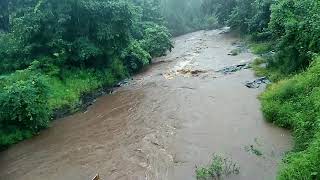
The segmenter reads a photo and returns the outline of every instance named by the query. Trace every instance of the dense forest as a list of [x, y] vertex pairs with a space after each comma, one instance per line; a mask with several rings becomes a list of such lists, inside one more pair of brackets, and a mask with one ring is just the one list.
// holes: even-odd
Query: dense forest
[[260, 62], [268, 63], [266, 69], [257, 68], [257, 73], [267, 76], [275, 82], [261, 95], [262, 109], [266, 119], [282, 127], [292, 129], [295, 140], [295, 149], [285, 157], [278, 174], [278, 180], [297, 179], [320, 179], [320, 88], [320, 59], [318, 55], [320, 50], [320, 1], [315, 0], [160, 0], [7, 0], [1, 0], [0, 10], [0, 147], [4, 148], [19, 141], [33, 136], [49, 126], [54, 111], [67, 108], [75, 111], [77, 106], [82, 103], [80, 97], [86, 93], [104, 87], [109, 87], [137, 72], [150, 63], [152, 58], [164, 55], [173, 47], [171, 37], [202, 29], [207, 30], [229, 25], [232, 30], [241, 33], [252, 45], [253, 51], [261, 55]]
[[0, 104], [0, 145], [4, 147], [36, 134], [40, 130], [49, 126], [53, 111], [60, 109], [67, 109], [76, 110], [77, 105], [82, 103], [80, 98], [83, 94], [102, 87], [111, 87], [121, 80], [129, 76], [151, 62], [151, 58], [163, 55], [172, 48], [171, 36], [160, 13], [157, 1], [129, 1], [89, 0], [13, 0], [11, 1], [1, 1], [3, 10], [1, 15], [0, 56], [1, 81]]

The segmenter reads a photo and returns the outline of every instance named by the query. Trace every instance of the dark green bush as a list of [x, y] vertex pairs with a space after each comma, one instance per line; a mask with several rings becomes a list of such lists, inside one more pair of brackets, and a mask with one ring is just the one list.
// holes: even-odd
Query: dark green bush
[[[1, 77], [0, 84], [0, 144], [1, 148], [30, 137], [49, 125], [50, 114], [55, 110], [64, 108], [74, 112], [82, 102], [80, 96], [103, 87], [112, 87], [119, 81], [129, 76], [129, 74], [137, 72], [151, 61], [150, 53], [153, 57], [162, 55], [173, 46], [170, 40], [171, 36], [166, 27], [163, 26], [164, 22], [159, 9], [155, 8], [160, 5], [158, 1], [148, 0], [122, 0], [118, 1], [110, 0], [16, 0], [11, 2], [6, 6], [0, 6], [5, 10], [0, 12], [0, 73]], [[9, 13], [10, 23], [4, 24], [9, 27], [4, 29], [2, 33], [4, 12]], [[45, 81], [50, 82], [46, 85]]]
[[278, 66], [284, 73], [288, 73], [293, 72], [306, 68], [310, 63], [315, 53], [320, 53], [320, 44], [319, 40], [320, 36], [320, 2], [312, 0], [282, 0], [276, 2], [272, 7], [272, 11], [271, 20], [269, 28], [275, 38], [278, 39], [278, 50], [277, 57], [273, 63], [274, 66]]
[[129, 44], [130, 30], [132, 26], [133, 13], [130, 5], [124, 1], [115, 1], [105, 0], [101, 1], [95, 0], [91, 0], [87, 1], [83, 0], [76, 1], [72, 0], [42, 0], [44, 1], [35, 2], [28, 8], [24, 8], [24, 14], [12, 12], [12, 23], [10, 33], [0, 37], [0, 63], [4, 71], [11, 71], [28, 67], [35, 59], [43, 58], [43, 56], [52, 58], [54, 63], [59, 66], [79, 66], [101, 67], [106, 64], [112, 55], [118, 54]]
[[270, 21], [270, 18], [271, 12], [270, 8], [273, 3], [273, 0], [236, 0], [236, 4], [231, 13], [227, 21], [229, 26], [233, 29], [239, 29], [241, 33], [248, 34], [246, 33], [255, 34], [255, 36], [265, 36], [268, 31], [267, 28]]
[[203, 0], [201, 5], [201, 9], [205, 15], [214, 15], [217, 17], [218, 23], [222, 25], [226, 25], [226, 23], [229, 19], [229, 17], [236, 6], [237, 4], [237, 0]]
[[151, 62], [151, 57], [149, 53], [144, 50], [141, 46], [139, 42], [135, 41], [133, 41], [125, 51], [124, 50], [122, 56], [124, 60], [124, 63], [131, 73], [135, 73], [136, 72], [140, 69]]
[[204, 29], [210, 30], [215, 29], [219, 27], [219, 25], [217, 17], [212, 15], [213, 16], [209, 16], [205, 18], [205, 20]]
[[29, 72], [19, 72], [14, 77], [10, 77], [2, 82], [3, 87], [0, 93], [0, 146], [2, 147], [7, 146], [32, 135], [38, 132], [49, 125], [50, 113], [49, 107], [47, 102], [48, 96], [48, 88], [45, 82], [45, 79], [37, 74], [29, 74]]
[[153, 57], [161, 56], [165, 55], [167, 51], [172, 49], [173, 47], [171, 40], [171, 36], [167, 29], [163, 26], [160, 26], [156, 24], [152, 23], [149, 23], [145, 25], [146, 27], [144, 31], [144, 38], [140, 41], [141, 47], [145, 50]]

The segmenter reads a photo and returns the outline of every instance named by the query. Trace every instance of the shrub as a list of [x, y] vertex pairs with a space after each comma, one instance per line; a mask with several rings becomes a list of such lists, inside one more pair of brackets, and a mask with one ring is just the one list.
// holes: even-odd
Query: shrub
[[[0, 32], [0, 67], [1, 71], [0, 90], [0, 146], [10, 145], [25, 138], [31, 137], [41, 129], [48, 126], [50, 114], [57, 109], [77, 110], [81, 103], [81, 97], [85, 94], [103, 87], [111, 87], [121, 80], [136, 72], [151, 62], [151, 56], [160, 56], [173, 46], [170, 41], [171, 36], [163, 25], [164, 23], [159, 11], [156, 7], [160, 6], [160, 2], [146, 0], [130, 1], [122, 0], [118, 1], [110, 0], [30, 0], [26, 1], [12, 1], [4, 7], [6, 18], [10, 18], [10, 23], [4, 24], [11, 26], [4, 32]], [[3, 14], [0, 13], [0, 21]]]
[[[27, 74], [30, 72], [17, 72], [23, 75], [16, 75], [16, 77], [11, 77], [5, 80], [8, 82], [3, 83], [2, 91], [0, 93], [0, 131], [1, 135], [0, 142], [0, 146], [6, 146], [28, 137], [38, 132], [43, 128], [47, 127], [49, 123], [50, 115], [49, 107], [47, 102], [48, 96], [48, 88], [45, 82], [45, 78], [36, 74]], [[24, 76], [27, 78], [19, 78]]]
[[308, 67], [315, 53], [320, 53], [320, 45], [319, 41], [320, 35], [320, 15], [319, 11], [320, 7], [320, 2], [312, 0], [282, 0], [276, 2], [272, 7], [272, 13], [269, 28], [273, 35], [275, 39], [278, 39], [278, 56], [274, 62], [274, 66], [278, 66], [280, 70], [286, 73], [294, 72]]
[[150, 63], [151, 59], [151, 57], [149, 53], [144, 50], [141, 46], [139, 42], [135, 41], [133, 41], [125, 50], [122, 54], [122, 58], [124, 59], [124, 63], [127, 68], [128, 68], [130, 73], [134, 73], [146, 65]]
[[219, 27], [218, 22], [218, 20], [216, 16], [208, 16], [210, 17], [206, 17], [206, 20], [205, 29], [211, 30], [212, 29], [218, 28]]
[[262, 102], [262, 109], [267, 119], [281, 126], [293, 129], [293, 132], [295, 140], [295, 151], [289, 154], [282, 165], [279, 175], [279, 179], [318, 179], [320, 174], [319, 162], [320, 136], [319, 137], [320, 130], [320, 81], [319, 77], [320, 67], [320, 58], [317, 58], [308, 70], [287, 80], [283, 80], [269, 87], [266, 92], [262, 94], [261, 98]]
[[153, 23], [149, 23], [145, 25], [144, 35], [144, 39], [141, 40], [140, 43], [143, 49], [149, 53], [152, 57], [155, 57], [165, 55], [167, 51], [172, 49], [173, 47], [171, 40], [171, 36], [167, 29], [163, 26], [160, 26]]
[[240, 168], [238, 164], [234, 162], [230, 159], [225, 157], [213, 154], [210, 164], [204, 167], [196, 167], [196, 169], [195, 171], [197, 180], [217, 179], [222, 179], [232, 174], [239, 174], [240, 170]]
[[126, 70], [123, 66], [119, 60], [114, 60], [112, 66], [109, 68], [99, 70], [91, 69], [79, 69], [77, 68], [69, 70], [64, 70], [61, 72], [63, 77], [62, 79], [56, 76], [52, 76], [48, 77], [48, 81], [50, 81], [49, 88], [49, 92], [48, 103], [51, 110], [54, 110], [64, 108], [69, 108], [70, 111], [77, 110], [76, 108], [81, 102], [81, 96], [86, 93], [96, 90], [103, 87], [111, 87], [115, 85], [118, 81], [123, 79], [128, 76]]
[[70, 67], [100, 67], [107, 64], [108, 60], [114, 55], [118, 55], [128, 45], [130, 38], [130, 30], [132, 26], [133, 14], [130, 3], [123, 1], [99, 0], [91, 0], [87, 1], [83, 0], [76, 1], [70, 0], [46, 0], [44, 1], [31, 1], [27, 8], [22, 8], [23, 13], [11, 12], [11, 31], [7, 34], [0, 36], [0, 65], [7, 71], [11, 72], [17, 69], [22, 69], [26, 68], [36, 59], [40, 59], [46, 56], [54, 60], [51, 62], [60, 67], [72, 66]]

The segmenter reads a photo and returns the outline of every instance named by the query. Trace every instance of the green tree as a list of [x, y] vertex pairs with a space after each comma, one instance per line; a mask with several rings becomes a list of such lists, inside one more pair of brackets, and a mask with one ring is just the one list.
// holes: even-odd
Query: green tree
[[272, 13], [269, 28], [272, 33], [274, 38], [278, 40], [277, 52], [277, 58], [272, 62], [274, 66], [279, 66], [282, 72], [289, 73], [300, 70], [305, 68], [309, 65], [315, 54], [320, 53], [320, 45], [319, 41], [320, 35], [320, 2], [311, 0], [282, 0], [276, 2], [272, 7]]
[[5, 31], [5, 32], [9, 30], [9, 4], [8, 0], [4, 0], [0, 1], [0, 31]]

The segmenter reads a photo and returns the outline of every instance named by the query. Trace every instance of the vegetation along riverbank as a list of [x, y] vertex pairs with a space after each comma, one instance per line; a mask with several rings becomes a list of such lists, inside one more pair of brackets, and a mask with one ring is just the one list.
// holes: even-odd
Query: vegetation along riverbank
[[152, 58], [164, 55], [173, 48], [171, 37], [202, 29], [210, 29], [226, 26], [246, 37], [252, 49], [259, 57], [252, 65], [258, 75], [267, 77], [273, 82], [260, 97], [263, 112], [267, 121], [292, 130], [295, 141], [295, 148], [283, 159], [277, 178], [283, 180], [320, 179], [320, 108], [320, 1], [316, 0], [202, 0], [201, 2], [194, 0], [87, 0], [1, 0], [0, 6], [0, 149], [6, 149], [11, 145], [38, 134], [41, 130], [50, 126], [54, 112], [60, 109], [76, 111], [82, 102], [81, 96], [101, 88], [112, 87], [120, 81], [136, 73], [151, 62]]

